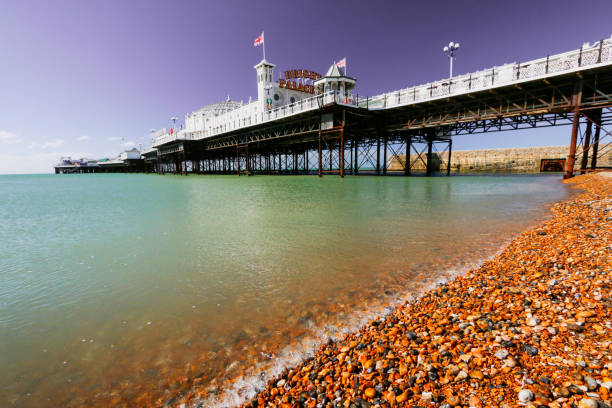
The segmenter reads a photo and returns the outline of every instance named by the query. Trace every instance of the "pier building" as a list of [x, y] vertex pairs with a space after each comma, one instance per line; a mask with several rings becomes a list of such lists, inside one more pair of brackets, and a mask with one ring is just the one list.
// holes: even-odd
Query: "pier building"
[[75, 161], [69, 157], [64, 157], [60, 159], [60, 163], [54, 166], [55, 174], [62, 174], [105, 173], [126, 173], [152, 171], [152, 168], [146, 168], [141, 152], [137, 149], [133, 149], [121, 152], [116, 158], [90, 159], [82, 158]]
[[[569, 178], [576, 170], [589, 171], [601, 166], [598, 159], [607, 154], [612, 146], [612, 42], [610, 38], [586, 44], [578, 49], [529, 61], [512, 63], [368, 97], [356, 93], [357, 80], [347, 76], [334, 62], [324, 76], [305, 69], [286, 70], [275, 80], [275, 65], [264, 59], [254, 66], [257, 83], [257, 100], [244, 103], [230, 100], [210, 105], [185, 115], [184, 128], [158, 131], [151, 148], [142, 152], [145, 166], [159, 173], [308, 174], [339, 174], [365, 174], [390, 175], [390, 158], [394, 157], [393, 172], [409, 175], [422, 169], [427, 176], [439, 169], [450, 175], [453, 138], [463, 135], [550, 126], [569, 125], [569, 150], [563, 168]], [[435, 166], [441, 156], [448, 162]]]

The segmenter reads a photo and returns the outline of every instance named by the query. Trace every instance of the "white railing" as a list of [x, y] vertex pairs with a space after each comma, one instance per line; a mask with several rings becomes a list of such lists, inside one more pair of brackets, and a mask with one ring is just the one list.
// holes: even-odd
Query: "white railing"
[[157, 147], [167, 143], [182, 140], [200, 140], [243, 128], [255, 125], [273, 121], [305, 112], [317, 109], [321, 106], [333, 103], [353, 106], [357, 106], [357, 99], [343, 97], [336, 91], [331, 91], [326, 93], [299, 100], [293, 103], [270, 110], [249, 115], [227, 123], [218, 125], [207, 130], [192, 131], [190, 132], [182, 130], [171, 135], [167, 133], [156, 138], [152, 146]]
[[453, 96], [536, 79], [589, 68], [595, 65], [603, 65], [612, 64], [612, 37], [580, 49], [522, 63], [508, 64], [421, 85], [390, 92], [367, 98], [347, 98], [336, 91], [332, 91], [310, 97], [270, 110], [232, 119], [208, 129], [190, 132], [181, 130], [171, 135], [166, 133], [156, 138], [152, 146], [157, 147], [169, 142], [180, 140], [200, 140], [251, 126], [273, 121], [317, 109], [322, 106], [332, 103], [358, 107], [372, 110], [385, 109]]
[[168, 133], [163, 134], [155, 139], [152, 145], [152, 147], [157, 147], [167, 143], [179, 140], [187, 140], [186, 137], [187, 133], [186, 132], [181, 130], [172, 134]]
[[582, 70], [598, 64], [604, 65], [612, 63], [612, 37], [580, 49], [572, 51], [522, 63], [509, 64], [441, 80], [426, 84], [395, 91], [360, 100], [358, 106], [369, 109], [383, 109], [423, 102], [440, 98], [473, 92], [556, 75], [563, 73]]

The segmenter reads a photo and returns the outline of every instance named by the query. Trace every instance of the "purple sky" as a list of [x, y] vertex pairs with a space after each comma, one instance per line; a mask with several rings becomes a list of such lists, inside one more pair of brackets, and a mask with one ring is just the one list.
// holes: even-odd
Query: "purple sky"
[[[267, 59], [277, 65], [276, 75], [289, 68], [304, 68], [324, 73], [332, 62], [346, 56], [349, 75], [357, 78], [357, 94], [371, 95], [448, 77], [448, 60], [441, 48], [451, 40], [462, 43], [453, 69], [456, 75], [510, 62], [518, 62], [579, 48], [583, 44], [611, 36], [612, 1], [570, 1], [402, 1], [219, 1], [58, 1], [0, 0], [0, 173], [50, 172], [61, 155], [100, 157], [116, 155], [122, 148], [121, 144], [149, 146], [149, 129], [168, 126], [172, 115], [180, 117], [204, 105], [225, 99], [228, 94], [237, 101], [257, 96], [254, 66], [261, 58], [261, 49], [251, 46], [256, 36], [265, 29]], [[457, 149], [563, 144], [569, 143], [569, 127], [457, 137], [453, 146]]]

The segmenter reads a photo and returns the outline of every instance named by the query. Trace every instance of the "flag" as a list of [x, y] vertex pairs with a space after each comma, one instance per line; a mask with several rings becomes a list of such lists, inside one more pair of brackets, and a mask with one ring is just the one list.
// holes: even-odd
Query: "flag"
[[264, 42], [264, 33], [262, 32], [260, 36], [257, 37], [254, 41], [254, 45], [255, 47], [263, 44]]
[[345, 68], [346, 66], [346, 57], [344, 58], [338, 62], [337, 63], [337, 67], [340, 68]]

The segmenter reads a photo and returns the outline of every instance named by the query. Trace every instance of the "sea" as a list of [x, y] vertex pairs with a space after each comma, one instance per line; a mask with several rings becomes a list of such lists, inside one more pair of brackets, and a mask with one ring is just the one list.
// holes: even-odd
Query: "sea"
[[425, 177], [252, 176], [187, 176], [131, 174], [88, 174], [80, 175], [0, 175], [0, 407], [43, 407], [172, 406], [185, 396], [194, 395], [207, 406], [234, 405], [254, 395], [267, 379], [309, 356], [320, 342], [339, 338], [373, 318], [389, 312], [395, 304], [412, 300], [424, 291], [469, 269], [498, 252], [513, 236], [550, 217], [550, 206], [571, 194], [557, 175], [520, 175]]

